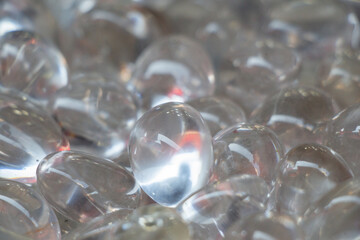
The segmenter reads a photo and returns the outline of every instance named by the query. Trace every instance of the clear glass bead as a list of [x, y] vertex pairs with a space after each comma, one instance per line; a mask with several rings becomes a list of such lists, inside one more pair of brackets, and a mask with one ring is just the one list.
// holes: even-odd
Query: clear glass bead
[[300, 144], [307, 143], [321, 143], [323, 139], [322, 132], [316, 130], [338, 112], [338, 108], [332, 98], [320, 90], [308, 87], [294, 87], [284, 89], [266, 100], [262, 105], [253, 112], [250, 121], [267, 126], [275, 132], [285, 147], [286, 151]]
[[275, 165], [280, 161], [283, 156], [283, 147], [275, 134], [269, 129], [261, 125], [255, 124], [248, 124], [244, 123], [235, 125], [224, 130], [215, 135], [214, 140], [214, 150], [215, 164], [212, 181], [224, 179], [237, 174], [247, 174], [256, 175], [261, 177], [271, 184], [274, 180], [275, 176]]
[[32, 239], [43, 240], [60, 240], [61, 238], [60, 230], [58, 221], [53, 211], [42, 196], [34, 190], [24, 184], [12, 181], [2, 179], [0, 182], [0, 231], [0, 235], [1, 239], [12, 240], [28, 240]]
[[66, 217], [79, 222], [86, 222], [95, 217], [101, 215], [124, 208], [134, 209], [139, 206], [141, 195], [141, 191], [134, 178], [129, 172], [109, 160], [98, 158], [84, 153], [67, 151], [50, 154], [42, 160], [38, 168], [37, 173], [38, 185], [42, 193], [50, 204], [58, 211]]
[[213, 165], [212, 138], [209, 130], [198, 111], [186, 104], [178, 103], [165, 103], [154, 108], [144, 114], [137, 122], [131, 134], [129, 146], [129, 151], [131, 164], [135, 178], [143, 189], [153, 200], [162, 205], [173, 207], [189, 195], [202, 187], [208, 182]]
[[209, 240], [222, 239], [222, 237], [229, 227], [235, 222], [243, 220], [256, 213], [264, 211], [264, 205], [268, 199], [269, 187], [265, 181], [257, 176], [245, 175], [238, 175], [215, 184], [209, 185], [205, 187], [188, 198], [176, 208], [186, 222], [189, 224], [194, 240], [208, 239]]
[[6, 94], [1, 91], [0, 98], [0, 144], [1, 148], [0, 155], [0, 177], [26, 183], [36, 183], [36, 169], [41, 159], [52, 152], [65, 150], [69, 149], [69, 145], [68, 141], [62, 133], [60, 128], [52, 118], [42, 109], [33, 104], [24, 97], [19, 98], [14, 94]]
[[212, 97], [205, 97], [190, 101], [186, 103], [190, 105], [200, 112], [201, 115], [210, 129], [212, 136], [221, 130], [231, 126], [238, 123], [246, 122], [246, 117], [244, 112], [241, 107], [234, 103], [229, 99], [211, 96]]
[[181, 36], [170, 36], [154, 43], [143, 52], [137, 60], [133, 76], [129, 83], [134, 90], [139, 93], [142, 103], [142, 108], [149, 109], [160, 104], [173, 101], [182, 102], [210, 95], [215, 91], [215, 81], [213, 67], [208, 55], [200, 45], [191, 39]]
[[126, 149], [130, 133], [137, 119], [138, 109], [136, 102], [135, 97], [121, 85], [114, 83], [95, 81], [91, 81], [91, 75], [89, 78], [83, 77], [83, 81], [74, 81], [66, 87], [60, 90], [53, 98], [50, 105], [51, 110], [55, 118], [67, 134], [73, 150], [79, 150], [107, 158], [116, 158]]
[[360, 176], [360, 164], [358, 160], [360, 157], [360, 140], [359, 136], [360, 124], [360, 104], [356, 104], [344, 110], [337, 115], [329, 122], [327, 126], [325, 142], [327, 146], [328, 146], [341, 155], [350, 166], [353, 171], [355, 176]]
[[235, 223], [226, 231], [225, 236], [225, 240], [256, 240], [261, 239], [274, 240], [272, 239], [281, 240], [304, 240], [304, 234], [293, 218], [287, 215], [280, 214], [268, 212], [264, 213], [260, 213], [250, 217], [242, 221], [239, 221]]
[[67, 85], [68, 81], [67, 64], [61, 53], [52, 45], [33, 32], [23, 31], [14, 31], [6, 34], [0, 39], [0, 66], [0, 85], [5, 88], [18, 90], [26, 94], [35, 101], [41, 104], [46, 105], [50, 97], [59, 89]]
[[279, 212], [286, 213], [301, 219], [305, 211], [323, 196], [342, 182], [353, 177], [352, 171], [342, 158], [332, 150], [324, 146], [316, 144], [305, 144], [296, 147], [290, 150], [279, 164], [275, 190], [276, 205]]

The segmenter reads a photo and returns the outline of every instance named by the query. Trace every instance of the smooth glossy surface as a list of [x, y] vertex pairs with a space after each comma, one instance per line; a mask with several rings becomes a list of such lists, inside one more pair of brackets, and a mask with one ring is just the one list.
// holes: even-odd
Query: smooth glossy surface
[[86, 222], [95, 217], [124, 208], [133, 209], [139, 205], [141, 194], [140, 188], [131, 174], [121, 167], [108, 160], [99, 158], [79, 152], [67, 151], [50, 154], [42, 160], [37, 171], [38, 185], [42, 193], [50, 204], [59, 212], [73, 220], [80, 222]]
[[209, 240], [222, 239], [222, 237], [229, 227], [235, 222], [240, 221], [254, 214], [264, 210], [264, 205], [267, 201], [269, 192], [269, 187], [264, 180], [256, 176], [244, 175], [239, 175], [218, 183], [207, 186], [190, 197], [180, 204], [177, 209], [185, 221], [189, 224], [192, 231], [194, 240], [208, 239]]
[[10, 179], [26, 183], [36, 183], [36, 169], [41, 159], [52, 152], [65, 150], [69, 149], [69, 143], [54, 120], [42, 109], [33, 104], [24, 97], [20, 98], [13, 94], [6, 94], [1, 91], [0, 98], [0, 178]]
[[[55, 214], [42, 196], [34, 190], [21, 183], [5, 180], [0, 180], [0, 229], [0, 235], [1, 239], [12, 240], [32, 239], [41, 240], [60, 240], [61, 238], [59, 225], [57, 220]], [[25, 238], [21, 238], [22, 235]]]
[[276, 206], [279, 212], [287, 213], [299, 218], [301, 218], [305, 211], [323, 196], [342, 182], [353, 177], [352, 171], [342, 158], [332, 150], [324, 146], [316, 144], [304, 144], [291, 149], [286, 155], [284, 159], [278, 166], [278, 174], [275, 187]]
[[208, 126], [213, 136], [221, 130], [231, 126], [238, 123], [246, 122], [246, 117], [244, 112], [241, 107], [236, 104], [230, 100], [225, 98], [215, 97], [205, 97], [194, 100], [186, 103], [198, 110]]
[[303, 223], [304, 228], [307, 233], [307, 239], [312, 240], [336, 240], [340, 239], [349, 240], [358, 238], [360, 232], [359, 228], [360, 216], [360, 182], [358, 178], [350, 180], [345, 183], [340, 185], [326, 195], [316, 204], [309, 209]]
[[294, 219], [287, 215], [278, 214], [269, 212], [265, 213], [261, 213], [250, 217], [245, 220], [234, 223], [232, 227], [229, 228], [225, 234], [225, 239], [228, 240], [294, 240], [305, 240], [304, 235], [300, 227], [296, 223]]
[[190, 39], [182, 36], [171, 36], [162, 39], [154, 43], [145, 50], [137, 60], [134, 73], [129, 83], [139, 94], [142, 102], [142, 106], [145, 110], [160, 104], [172, 101], [182, 102], [210, 95], [215, 91], [215, 81], [213, 68], [209, 57], [201, 45]]
[[57, 93], [51, 102], [51, 109], [55, 118], [67, 134], [73, 150], [79, 150], [91, 153], [106, 158], [113, 158], [117, 157], [126, 149], [131, 129], [134, 125], [137, 119], [137, 107], [134, 96], [119, 84], [105, 82], [91, 81], [91, 75], [89, 79], [83, 78], [83, 80], [75, 81]]
[[341, 155], [350, 166], [356, 176], [360, 176], [360, 140], [359, 136], [360, 124], [360, 104], [356, 104], [344, 110], [333, 118], [329, 123], [327, 127], [326, 145], [333, 149]]
[[124, 219], [123, 216], [116, 218], [110, 215], [98, 220], [93, 221], [90, 226], [83, 227], [81, 232], [78, 232], [66, 239], [69, 240], [110, 240], [117, 239], [140, 240], [190, 240], [189, 230], [187, 226], [178, 214], [174, 210], [156, 205], [151, 205], [136, 209], [135, 211]]
[[65, 86], [68, 82], [67, 64], [61, 53], [54, 46], [50, 44], [33, 32], [23, 31], [16, 31], [5, 34], [0, 40], [0, 67], [0, 85], [5, 88], [18, 90], [26, 94], [36, 101], [42, 104], [46, 104], [49, 99], [56, 91]]
[[137, 122], [131, 134], [129, 146], [130, 160], [134, 175], [139, 184], [146, 193], [159, 204], [174, 207], [182, 200], [194, 192], [202, 187], [208, 182], [213, 165], [212, 138], [209, 130], [201, 117], [200, 113], [193, 108], [186, 104], [178, 103], [167, 103], [156, 107], [145, 113]]
[[283, 156], [283, 148], [276, 135], [269, 128], [256, 124], [248, 124], [238, 124], [219, 132], [214, 138], [214, 150], [215, 164], [212, 181], [222, 179], [239, 174], [248, 174], [260, 176], [269, 183], [274, 182], [275, 172], [275, 165], [280, 161]]
[[273, 130], [285, 147], [286, 151], [300, 144], [307, 143], [322, 143], [322, 138], [321, 133], [316, 131], [319, 126], [329, 120], [337, 113], [338, 107], [330, 97], [320, 90], [308, 87], [295, 87], [284, 89], [266, 100], [261, 106], [254, 111], [249, 121], [267, 126]]
[[296, 78], [301, 66], [301, 58], [296, 52], [279, 43], [269, 40], [259, 39], [247, 32], [242, 32], [233, 41], [220, 68], [219, 75], [219, 85], [223, 94], [227, 96], [237, 103], [244, 107], [247, 113], [250, 113], [270, 95], [282, 88], [293, 83]]

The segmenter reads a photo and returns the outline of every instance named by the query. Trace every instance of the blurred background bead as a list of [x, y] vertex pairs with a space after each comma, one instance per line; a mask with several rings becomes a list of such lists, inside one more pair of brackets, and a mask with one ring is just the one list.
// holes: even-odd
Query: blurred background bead
[[325, 138], [326, 145], [333, 149], [341, 155], [350, 166], [353, 171], [355, 176], [360, 176], [360, 140], [359, 136], [360, 124], [360, 104], [356, 104], [345, 109], [337, 115], [328, 123], [326, 133], [326, 140]]
[[156, 202], [165, 206], [174, 207], [185, 198], [202, 187], [208, 182], [213, 166], [213, 154], [211, 133], [206, 125], [199, 112], [187, 104], [177, 103], [165, 103], [154, 108], [144, 114], [137, 122], [131, 134], [129, 146], [129, 151], [131, 164], [135, 178], [146, 193]]
[[62, 133], [61, 130], [54, 120], [42, 109], [32, 103], [24, 96], [20, 98], [15, 94], [0, 92], [0, 147], [0, 177], [26, 183], [36, 183], [36, 169], [41, 159], [52, 152], [65, 150], [69, 149], [69, 145], [68, 141]]
[[226, 231], [224, 239], [229, 240], [255, 240], [260, 239], [293, 240], [304, 240], [304, 234], [302, 230], [290, 216], [276, 213], [267, 212], [257, 214], [246, 219], [235, 223]]
[[360, 182], [358, 178], [352, 179], [340, 185], [327, 194], [308, 210], [305, 218], [302, 224], [307, 234], [307, 239], [312, 240], [323, 240], [352, 239], [356, 239], [360, 233], [359, 227], [360, 215]]
[[3, 88], [15, 89], [26, 94], [39, 104], [46, 105], [50, 97], [59, 89], [67, 85], [68, 81], [68, 77], [67, 64], [61, 53], [51, 44], [47, 42], [35, 33], [26, 31], [14, 31], [6, 34], [0, 38], [0, 66], [0, 83]]
[[137, 119], [138, 109], [135, 98], [126, 88], [118, 83], [108, 82], [92, 81], [91, 75], [87, 79], [86, 74], [80, 80], [74, 81], [66, 87], [60, 90], [53, 98], [49, 106], [55, 118], [68, 136], [72, 149], [91, 153], [106, 158], [117, 158], [126, 149], [130, 133]]
[[5, 229], [4, 231], [0, 229], [0, 235], [2, 239], [13, 240], [23, 240], [23, 238], [17, 237], [15, 235], [24, 236], [24, 239], [50, 240], [60, 240], [61, 238], [59, 224], [55, 214], [41, 195], [24, 184], [12, 181], [2, 179], [0, 182], [0, 226]]
[[238, 175], [215, 184], [208, 185], [188, 198], [176, 208], [186, 222], [188, 223], [192, 233], [193, 240], [209, 239], [208, 240], [222, 239], [222, 237], [229, 227], [235, 222], [240, 221], [256, 213], [264, 211], [265, 207], [264, 205], [267, 201], [270, 188], [264, 180], [256, 176], [244, 175]]
[[230, 127], [216, 134], [214, 138], [214, 153], [215, 163], [212, 181], [224, 179], [234, 175], [243, 174], [247, 174], [256, 175], [262, 178], [271, 185], [274, 182], [275, 174], [275, 165], [280, 161], [283, 156], [283, 149], [282, 145], [275, 134], [269, 129], [261, 125], [255, 124], [250, 124], [242, 123]]
[[292, 215], [298, 219], [301, 219], [305, 211], [328, 192], [336, 187], [340, 183], [353, 177], [352, 171], [342, 158], [332, 150], [324, 146], [316, 144], [304, 144], [291, 149], [286, 155], [283, 161], [279, 162], [278, 173], [275, 188], [275, 194], [277, 210], [280, 212]]
[[261, 39], [250, 33], [242, 32], [233, 41], [218, 72], [218, 92], [230, 98], [235, 102], [244, 107], [245, 111], [249, 114], [270, 95], [287, 86], [297, 84], [296, 78], [301, 66], [301, 58], [295, 51], [281, 44], [271, 40]]
[[338, 108], [332, 98], [320, 90], [308, 87], [293, 87], [284, 89], [266, 100], [262, 105], [253, 112], [250, 118], [250, 122], [266, 125], [276, 133], [282, 143], [284, 144], [286, 151], [300, 144], [307, 143], [321, 143], [323, 139], [322, 133], [316, 130], [338, 112]]
[[223, 97], [216, 97], [213, 96], [209, 97], [204, 97], [193, 100], [186, 103], [198, 110], [208, 126], [211, 132], [212, 136], [221, 130], [231, 126], [238, 123], [246, 122], [246, 117], [244, 112], [242, 108], [228, 99]]
[[86, 222], [95, 217], [101, 215], [124, 208], [134, 209], [139, 205], [141, 191], [132, 175], [123, 168], [115, 164], [109, 160], [98, 158], [84, 153], [67, 151], [50, 154], [42, 160], [37, 171], [38, 185], [42, 193], [50, 204], [58, 211], [66, 217], [79, 222]]
[[134, 73], [129, 83], [131, 87], [139, 94], [142, 104], [142, 108], [146, 110], [160, 104], [173, 101], [182, 102], [191, 100], [213, 94], [215, 89], [215, 84], [214, 71], [209, 57], [200, 44], [188, 38], [181, 36], [171, 36], [157, 41], [146, 49], [137, 60]]

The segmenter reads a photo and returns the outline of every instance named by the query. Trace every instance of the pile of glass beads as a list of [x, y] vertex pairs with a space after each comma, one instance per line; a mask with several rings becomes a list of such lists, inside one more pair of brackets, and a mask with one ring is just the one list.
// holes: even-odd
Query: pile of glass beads
[[360, 240], [360, 6], [359, 0], [0, 0], [0, 240], [9, 240], [240, 240]]

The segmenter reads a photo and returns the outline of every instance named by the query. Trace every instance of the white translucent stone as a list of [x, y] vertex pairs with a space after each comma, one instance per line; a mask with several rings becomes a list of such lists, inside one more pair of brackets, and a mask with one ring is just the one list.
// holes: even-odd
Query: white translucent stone
[[214, 138], [214, 150], [215, 164], [212, 181], [224, 179], [237, 174], [249, 174], [261, 177], [271, 184], [274, 180], [275, 176], [275, 165], [280, 161], [283, 156], [283, 148], [280, 142], [274, 132], [264, 126], [256, 124], [250, 124], [242, 123], [230, 127], [216, 134]]
[[322, 132], [316, 130], [338, 112], [338, 108], [332, 98], [322, 91], [315, 88], [307, 87], [293, 87], [284, 89], [266, 100], [262, 105], [253, 112], [250, 118], [250, 122], [266, 125], [275, 132], [285, 147], [286, 151], [300, 144], [307, 143], [321, 143], [323, 139]]
[[226, 231], [225, 236], [225, 240], [292, 240], [304, 240], [304, 234], [301, 228], [298, 226], [293, 218], [287, 215], [280, 214], [268, 212], [264, 213], [260, 213], [250, 217], [242, 221], [239, 221], [235, 223]]
[[173, 207], [189, 195], [202, 187], [208, 182], [213, 166], [212, 138], [209, 130], [198, 111], [186, 104], [178, 103], [165, 103], [154, 108], [144, 114], [137, 122], [131, 134], [129, 146], [129, 151], [131, 164], [135, 178], [143, 189], [153, 200], [162, 205]]
[[136, 102], [133, 95], [123, 87], [118, 84], [109, 82], [91, 81], [91, 75], [88, 80], [83, 76], [83, 80], [74, 81], [66, 87], [60, 90], [54, 97], [51, 102], [50, 107], [55, 118], [67, 134], [73, 150], [79, 150], [107, 158], [114, 158], [119, 156], [126, 148], [130, 132], [136, 121], [138, 112]]
[[42, 104], [46, 104], [49, 99], [56, 91], [65, 86], [68, 82], [67, 64], [61, 53], [52, 45], [33, 32], [23, 31], [14, 31], [6, 34], [0, 38], [0, 66], [0, 86], [10, 89], [14, 89], [22, 92], [26, 94], [34, 100]]
[[55, 214], [42, 196], [34, 190], [24, 184], [12, 181], [1, 179], [0, 184], [0, 238], [5, 240], [28, 240], [32, 239], [41, 240], [60, 240], [61, 238], [59, 224]]
[[299, 72], [301, 65], [301, 58], [295, 51], [277, 42], [269, 40], [259, 39], [250, 32], [241, 32], [231, 45], [219, 70], [219, 83], [220, 91], [226, 96], [230, 98], [235, 102], [243, 106], [247, 113], [250, 113], [270, 95], [282, 88], [293, 83], [295, 78]]
[[95, 219], [77, 230], [66, 239], [69, 240], [112, 240], [116, 239], [139, 240], [191, 240], [188, 227], [178, 214], [174, 210], [156, 205], [152, 205], [139, 208], [125, 218], [123, 213], [119, 214], [115, 213]]
[[36, 169], [41, 159], [53, 152], [69, 149], [69, 143], [62, 133], [61, 130], [54, 120], [42, 109], [28, 101], [25, 97], [19, 98], [14, 94], [6, 94], [1, 92], [0, 97], [0, 178], [10, 179], [26, 183], [36, 183]]
[[327, 146], [328, 146], [341, 155], [350, 166], [353, 171], [355, 176], [360, 176], [360, 137], [360, 104], [356, 104], [344, 110], [337, 115], [329, 122], [327, 126], [326, 137], [325, 141]]
[[353, 177], [352, 171], [342, 158], [332, 150], [324, 146], [317, 144], [304, 144], [291, 149], [286, 155], [284, 159], [278, 165], [278, 172], [275, 190], [276, 206], [279, 212], [290, 214], [301, 219], [305, 211], [323, 196], [342, 182]]
[[213, 67], [208, 55], [200, 45], [191, 39], [181, 36], [171, 36], [158, 41], [148, 47], [140, 56], [137, 60], [133, 76], [129, 83], [139, 94], [142, 102], [142, 106], [145, 110], [160, 104], [173, 101], [182, 102], [210, 95], [215, 91], [215, 81]]
[[267, 201], [270, 188], [264, 180], [256, 176], [246, 175], [238, 175], [221, 182], [207, 186], [202, 189], [191, 196], [178, 206], [177, 209], [185, 221], [189, 224], [192, 231], [192, 236], [194, 240], [199, 240], [206, 239], [211, 240], [222, 239], [226, 231], [235, 222], [243, 220], [256, 213], [264, 211], [264, 205]]
[[215, 97], [205, 97], [194, 100], [187, 103], [199, 111], [201, 115], [207, 124], [213, 136], [221, 130], [231, 126], [237, 123], [246, 122], [246, 117], [244, 112], [241, 107], [234, 103], [230, 100], [225, 98]]
[[141, 191], [134, 178], [129, 172], [109, 160], [98, 158], [84, 153], [69, 151], [64, 151], [49, 155], [41, 161], [37, 171], [38, 186], [42, 193], [50, 204], [58, 211], [66, 217], [79, 222], [86, 222], [95, 217], [124, 208], [133, 209], [139, 205], [141, 196]]
[[345, 183], [340, 185], [326, 195], [306, 212], [306, 217], [302, 223], [303, 226], [307, 234], [307, 239], [312, 240], [336, 240], [341, 239], [348, 240], [357, 239], [360, 234], [359, 224], [360, 218], [360, 182], [358, 178], [350, 180]]

